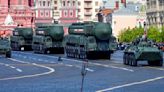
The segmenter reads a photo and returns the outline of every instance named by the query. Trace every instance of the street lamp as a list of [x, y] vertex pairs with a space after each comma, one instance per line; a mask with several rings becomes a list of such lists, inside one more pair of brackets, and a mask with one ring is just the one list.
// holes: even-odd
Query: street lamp
[[81, 92], [83, 92], [84, 79], [87, 73], [86, 67], [87, 69], [88, 65], [88, 60], [87, 59], [83, 61], [81, 72], [82, 77], [81, 88]]

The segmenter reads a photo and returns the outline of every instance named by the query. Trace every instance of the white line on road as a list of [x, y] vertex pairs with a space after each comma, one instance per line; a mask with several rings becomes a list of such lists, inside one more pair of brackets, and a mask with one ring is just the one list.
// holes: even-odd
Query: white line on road
[[9, 66], [14, 69], [15, 68], [17, 68], [13, 66]]
[[[86, 70], [90, 72], [94, 72], [94, 70], [89, 68], [86, 68]], [[82, 67], [81, 66], [77, 66], [77, 64], [75, 67], [82, 69]]]
[[[28, 78], [41, 76], [50, 74], [56, 71], [52, 68], [45, 66], [37, 64], [34, 64], [35, 66], [48, 69], [50, 71], [47, 72], [35, 74], [29, 75], [20, 76], [16, 77], [4, 78], [0, 79], [1, 80], [11, 80], [15, 79]], [[9, 60], [21, 63], [27, 63], [27, 62], [21, 61], [16, 59], [10, 58], [9, 59]], [[30, 62], [28, 62], [28, 63], [29, 63]]]
[[18, 68], [16, 69], [18, 72], [22, 72], [22, 70]]
[[164, 71], [164, 68], [154, 67], [146, 66], [149, 68], [155, 69], [158, 70]]
[[2, 65], [6, 65], [4, 66], [9, 67], [13, 69], [16, 68], [16, 71], [21, 72], [22, 72], [22, 70], [13, 66], [9, 65], [10, 64], [0, 63]]
[[135, 85], [144, 84], [150, 82], [156, 81], [159, 80], [164, 79], [164, 76], [160, 76], [162, 77], [158, 77], [151, 79], [143, 80], [145, 81], [135, 82], [131, 83], [122, 85], [109, 88], [101, 90], [95, 91], [98, 92], [103, 92], [110, 91], [121, 88], [126, 87], [132, 86]]
[[[108, 66], [103, 64], [95, 63], [89, 62], [89, 64], [100, 66], [105, 67], [118, 69], [131, 72], [134, 72], [134, 70], [126, 68], [113, 66], [109, 65]], [[82, 63], [85, 61], [80, 60], [70, 59], [62, 57], [63, 61], [64, 60], [72, 61]], [[47, 57], [53, 58], [57, 59], [59, 57], [55, 56], [51, 56], [39, 54], [40, 55], [36, 54], [35, 55]], [[27, 54], [31, 54], [32, 53], [28, 53], [20, 52], [21, 53]]]
[[73, 67], [73, 65], [68, 64], [64, 64], [66, 65], [64, 66]]
[[4, 65], [8, 67], [9, 65], [10, 64], [6, 64]]

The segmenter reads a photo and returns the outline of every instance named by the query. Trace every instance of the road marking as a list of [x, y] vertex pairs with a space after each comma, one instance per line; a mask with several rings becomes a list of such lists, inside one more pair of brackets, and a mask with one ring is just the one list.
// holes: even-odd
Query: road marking
[[36, 58], [32, 58], [34, 60], [38, 60]]
[[42, 59], [38, 59], [38, 61], [42, 61]]
[[2, 65], [6, 65], [4, 66], [9, 67], [13, 69], [16, 68], [16, 71], [21, 72], [22, 72], [22, 70], [13, 66], [9, 65], [10, 64], [0, 63]]
[[164, 68], [154, 67], [146, 66], [149, 68], [155, 69], [158, 70], [164, 71]]
[[66, 65], [64, 66], [73, 67], [73, 65], [68, 64], [64, 64]]
[[101, 90], [95, 91], [98, 92], [102, 92], [111, 91], [117, 89], [131, 86], [135, 85], [144, 84], [150, 82], [156, 81], [159, 80], [164, 79], [164, 76], [160, 76], [162, 77], [158, 77], [151, 79], [143, 80], [145, 81], [135, 82], [131, 83], [122, 85], [109, 88]]
[[9, 65], [10, 64], [6, 64], [4, 65], [8, 67]]
[[[89, 68], [86, 68], [86, 70], [90, 72], [94, 72], [95, 71]], [[77, 64], [75, 67], [82, 69], [82, 67], [81, 66], [77, 66]]]
[[[27, 75], [15, 77], [4, 78], [0, 79], [1, 80], [12, 80], [17, 79], [28, 78], [41, 76], [50, 74], [56, 71], [52, 68], [38, 64], [34, 64], [35, 66], [45, 68], [49, 70], [50, 71], [46, 72], [30, 75]], [[26, 63], [27, 65], [27, 62], [18, 60], [17, 59], [9, 58], [9, 60], [21, 63]], [[30, 62], [30, 64], [31, 64], [31, 63]]]
[[[134, 70], [126, 68], [113, 66], [109, 65], [108, 66], [106, 65], [101, 64], [97, 63], [87, 62], [90, 64], [94, 65], [101, 66], [105, 67], [118, 69], [131, 72], [134, 72]], [[73, 61], [76, 62], [83, 63], [84, 61], [72, 59], [70, 59], [62, 57], [63, 60]], [[51, 56], [39, 54], [39, 55], [38, 54], [34, 54], [34, 55], [41, 56], [53, 58], [58, 59], [58, 57], [56, 56]], [[26, 54], [30, 54], [32, 53], [27, 53], [21, 52], [20, 53]]]
[[18, 72], [22, 72], [22, 70], [18, 68], [16, 69]]
[[15, 68], [17, 68], [13, 66], [9, 66], [14, 69]]

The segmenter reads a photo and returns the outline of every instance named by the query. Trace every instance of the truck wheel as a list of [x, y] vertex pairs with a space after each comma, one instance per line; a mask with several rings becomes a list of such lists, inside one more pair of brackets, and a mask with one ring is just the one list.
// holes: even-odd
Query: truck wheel
[[111, 54], [109, 54], [108, 57], [109, 61], [111, 58]]
[[157, 66], [163, 66], [163, 60], [159, 60], [158, 62], [157, 60]]
[[11, 51], [7, 51], [6, 53], [6, 57], [9, 58], [11, 58]]
[[132, 66], [133, 66], [132, 59], [132, 55], [130, 53], [129, 58], [129, 65]]
[[132, 62], [132, 66], [137, 66], [137, 62], [134, 55], [131, 55]]
[[123, 64], [126, 65], [126, 54], [124, 54], [123, 57]]

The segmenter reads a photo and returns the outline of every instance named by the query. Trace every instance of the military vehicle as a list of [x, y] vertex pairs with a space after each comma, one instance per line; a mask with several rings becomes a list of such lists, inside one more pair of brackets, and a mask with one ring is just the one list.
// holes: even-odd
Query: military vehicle
[[4, 37], [0, 37], [0, 54], [6, 54], [4, 55], [8, 58], [11, 58], [11, 49], [10, 42], [9, 38], [6, 37], [2, 38]]
[[15, 28], [13, 32], [13, 35], [11, 37], [11, 46], [13, 50], [21, 51], [20, 50], [22, 51], [27, 50], [32, 50], [32, 39], [33, 33], [32, 28]]
[[44, 54], [55, 53], [63, 54], [64, 52], [63, 42], [64, 32], [63, 26], [62, 26], [58, 24], [47, 25], [41, 24], [43, 25], [38, 25], [38, 26], [35, 31], [35, 34], [37, 35], [33, 36], [32, 46], [34, 53], [40, 53]]
[[116, 51], [117, 45], [115, 41], [117, 41], [116, 40], [114, 36], [112, 36], [112, 29], [110, 24], [98, 22], [92, 22], [88, 23], [72, 23], [72, 25], [70, 25], [68, 30], [69, 34], [65, 36], [64, 40], [65, 48], [65, 55], [68, 57], [84, 59], [93, 59], [102, 58], [106, 58], [110, 59], [111, 57], [111, 52], [112, 54], [115, 49]]
[[148, 64], [152, 66], [162, 66], [163, 64], [163, 54], [161, 50], [159, 50], [157, 46], [153, 44], [153, 42], [152, 41], [147, 39], [145, 40], [142, 38], [138, 39], [136, 39], [136, 40], [132, 42], [132, 44], [125, 49], [123, 57], [123, 62], [125, 65], [136, 66], [137, 66], [138, 62], [138, 61], [142, 61], [144, 60], [148, 61]]

